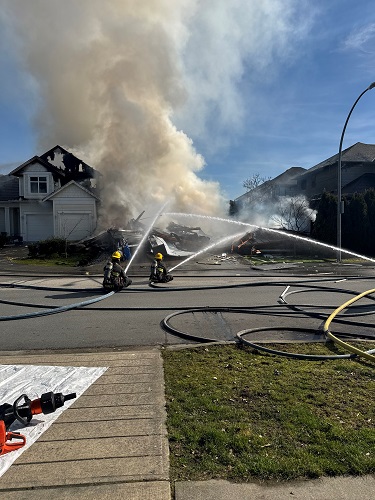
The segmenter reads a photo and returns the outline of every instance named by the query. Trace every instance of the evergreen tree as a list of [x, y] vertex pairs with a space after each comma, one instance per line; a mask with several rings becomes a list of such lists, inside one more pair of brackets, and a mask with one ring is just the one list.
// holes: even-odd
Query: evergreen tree
[[337, 240], [337, 197], [330, 193], [324, 192], [323, 193], [317, 207], [317, 214], [312, 233], [312, 237], [322, 242], [330, 244], [336, 244]]
[[[341, 219], [342, 225], [342, 248], [368, 256], [375, 256], [375, 250], [374, 238], [375, 232], [375, 189], [371, 188], [363, 193], [355, 193], [350, 200], [344, 198], [344, 212]], [[312, 237], [320, 241], [330, 244], [336, 245], [337, 241], [337, 196], [324, 192], [316, 208], [317, 212], [316, 220], [312, 232]]]
[[364, 193], [355, 193], [349, 203], [345, 203], [345, 211], [342, 217], [342, 247], [360, 253], [366, 252], [366, 237], [368, 221], [366, 200], [365, 202]]
[[374, 242], [375, 230], [375, 189], [372, 188], [365, 191], [364, 196], [365, 201], [367, 206], [367, 220], [365, 240], [366, 242], [365, 253], [369, 256], [375, 256], [375, 246]]

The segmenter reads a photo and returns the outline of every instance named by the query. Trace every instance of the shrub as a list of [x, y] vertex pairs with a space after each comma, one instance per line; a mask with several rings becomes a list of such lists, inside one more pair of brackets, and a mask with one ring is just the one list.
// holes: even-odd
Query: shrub
[[8, 238], [6, 233], [1, 233], [0, 236], [0, 248], [3, 248], [8, 241]]
[[30, 257], [41, 257], [47, 258], [56, 255], [61, 256], [66, 254], [66, 243], [64, 239], [58, 238], [51, 238], [39, 242], [34, 244], [28, 244], [29, 254]]

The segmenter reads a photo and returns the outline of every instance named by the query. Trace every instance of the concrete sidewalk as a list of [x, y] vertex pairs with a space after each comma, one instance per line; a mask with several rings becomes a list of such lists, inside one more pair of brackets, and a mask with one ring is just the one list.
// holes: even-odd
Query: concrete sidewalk
[[184, 482], [176, 483], [175, 492], [175, 500], [282, 500], [286, 499], [307, 500], [373, 500], [375, 495], [375, 475], [360, 477], [349, 477], [321, 478], [313, 480], [278, 483], [273, 482], [236, 484], [221, 480], [213, 480], [201, 482]]
[[[105, 367], [109, 368], [73, 404], [62, 413], [49, 429], [19, 457], [0, 479], [0, 497], [8, 500], [93, 499], [134, 500], [172, 500], [171, 487], [169, 479], [169, 451], [167, 437], [162, 356], [158, 348], [131, 349], [89, 353], [52, 354], [47, 352], [30, 353], [0, 353], [0, 364]], [[176, 482], [174, 500], [280, 500], [290, 498], [306, 500], [373, 500], [375, 488], [375, 475], [362, 477], [342, 477], [280, 483], [271, 482], [235, 484], [221, 480]]]
[[59, 499], [85, 499], [170, 500], [169, 467], [169, 453], [165, 421], [166, 420], [162, 360], [159, 349], [143, 349], [79, 354], [42, 354], [4, 353], [0, 354], [0, 364], [107, 367], [106, 372], [93, 383], [42, 435], [37, 441], [20, 456], [0, 479], [0, 497], [8, 500]]

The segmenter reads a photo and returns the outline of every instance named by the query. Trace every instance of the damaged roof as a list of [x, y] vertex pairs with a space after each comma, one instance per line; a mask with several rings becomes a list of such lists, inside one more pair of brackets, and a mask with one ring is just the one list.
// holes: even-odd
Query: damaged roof
[[9, 175], [16, 176], [21, 176], [24, 169], [27, 166], [34, 163], [38, 163], [42, 165], [49, 171], [57, 175], [62, 178], [65, 176], [65, 173], [60, 170], [52, 164], [46, 160], [45, 161], [42, 157], [36, 156], [35, 156], [25, 162], [12, 171], [11, 171]]
[[43, 159], [52, 164], [55, 154], [61, 154], [63, 158], [64, 169], [65, 173], [71, 173], [80, 174], [86, 178], [92, 178], [98, 175], [102, 174], [99, 172], [72, 153], [64, 148], [58, 145], [57, 145], [48, 151], [40, 156]]

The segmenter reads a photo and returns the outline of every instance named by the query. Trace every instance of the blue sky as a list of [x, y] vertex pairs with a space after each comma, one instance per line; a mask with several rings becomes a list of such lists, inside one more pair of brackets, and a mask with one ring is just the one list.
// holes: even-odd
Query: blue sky
[[[153, 1], [168, 18], [141, 10], [150, 2], [139, 2], [138, 20], [144, 15], [152, 29], [164, 30], [160, 47], [171, 53], [152, 68], [156, 75], [175, 66], [162, 97], [165, 108], [160, 108], [177, 130], [185, 133], [197, 155], [204, 158], [205, 168], [190, 167], [201, 180], [217, 182], [226, 199], [233, 199], [244, 193], [243, 181], [258, 173], [264, 178], [274, 177], [293, 166], [309, 168], [338, 152], [340, 137], [348, 112], [356, 99], [375, 79], [375, 10], [370, 0], [200, 0], [183, 0], [177, 9], [174, 0]], [[64, 86], [56, 83], [57, 59], [63, 71], [65, 58], [73, 65], [80, 60], [68, 52], [78, 49], [67, 41], [66, 32], [85, 20], [85, 9], [91, 9], [98, 0], [76, 2], [48, 0], [0, 0], [0, 173], [6, 173], [36, 154], [41, 154], [58, 143], [72, 148], [92, 149], [93, 132], [80, 126], [86, 97], [85, 93], [75, 99], [67, 121], [49, 118], [59, 110], [64, 115], [64, 106], [53, 102], [52, 86], [64, 95]], [[365, 94], [356, 107], [346, 130], [344, 148], [357, 142], [375, 143], [375, 89]], [[134, 29], [136, 37], [140, 32], [126, 23], [126, 13], [118, 0], [108, 0], [107, 4], [123, 15], [123, 29]], [[140, 59], [132, 70], [141, 72], [150, 61]], [[148, 47], [154, 63], [161, 49], [157, 45]], [[51, 26], [56, 14], [73, 20], [71, 25], [64, 20]], [[80, 87], [80, 67], [77, 65], [76, 80], [72, 88]], [[98, 19], [90, 25], [92, 39], [98, 26]], [[115, 27], [112, 19], [114, 41], [121, 21]], [[25, 36], [26, 28], [31, 24], [36, 29]], [[109, 30], [106, 34], [106, 47], [112, 42]], [[50, 26], [52, 32], [44, 32], [45, 27]], [[39, 42], [45, 34], [47, 43]], [[61, 36], [61, 46], [54, 41]], [[87, 104], [87, 114], [94, 113]], [[132, 127], [136, 129], [137, 123], [133, 118]], [[87, 38], [84, 50], [89, 50]], [[133, 2], [120, 0], [130, 6]]]

